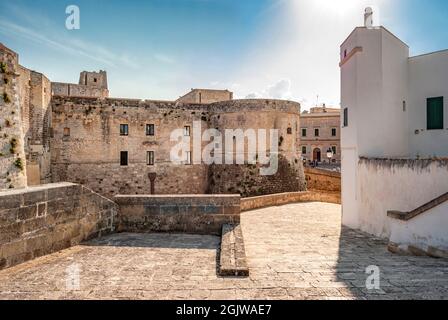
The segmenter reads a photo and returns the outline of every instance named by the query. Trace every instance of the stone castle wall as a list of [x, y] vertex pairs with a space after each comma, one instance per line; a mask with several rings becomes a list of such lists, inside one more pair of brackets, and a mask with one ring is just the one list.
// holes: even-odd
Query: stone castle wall
[[108, 97], [110, 92], [106, 89], [99, 87], [94, 87], [86, 85], [75, 84], [52, 82], [52, 91], [53, 95], [59, 96], [80, 97], [104, 98]]
[[[83, 184], [97, 192], [111, 198], [117, 194], [148, 194], [150, 190], [149, 173], [156, 173], [155, 194], [173, 194], [236, 193], [240, 192], [244, 195], [254, 195], [288, 191], [297, 191], [305, 189], [302, 165], [297, 156], [299, 138], [298, 133], [299, 105], [293, 102], [265, 100], [248, 100], [223, 102], [209, 105], [192, 105], [169, 102], [116, 99], [101, 99], [53, 97], [52, 181], [68, 181]], [[239, 165], [175, 164], [170, 161], [170, 151], [178, 142], [169, 140], [173, 130], [190, 127], [192, 137], [195, 123], [200, 123], [201, 131], [211, 128], [222, 129], [229, 128], [278, 129], [282, 142], [280, 149], [280, 167], [277, 175], [270, 177], [261, 177], [258, 170], [254, 170], [253, 165]], [[129, 162], [127, 166], [120, 165], [120, 151], [128, 151]], [[154, 151], [154, 165], [147, 165], [147, 151]], [[128, 124], [128, 136], [120, 136], [120, 124]], [[154, 124], [154, 136], [146, 136], [146, 124]], [[201, 143], [202, 151], [209, 142], [204, 141]], [[194, 153], [193, 142], [190, 149]]]
[[18, 55], [12, 51], [0, 44], [0, 127], [0, 189], [19, 188], [27, 187], [25, 150], [24, 145], [24, 127], [22, 122], [20, 93], [21, 90], [19, 74]]
[[314, 190], [334, 192], [341, 192], [341, 174], [338, 172], [333, 172], [326, 170], [315, 169], [306, 167], [304, 171], [306, 179], [307, 185], [308, 190]]

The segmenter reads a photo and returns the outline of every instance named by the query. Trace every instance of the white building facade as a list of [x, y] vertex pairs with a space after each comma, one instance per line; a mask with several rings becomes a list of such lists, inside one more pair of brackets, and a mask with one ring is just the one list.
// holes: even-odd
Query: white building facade
[[[432, 208], [419, 213], [415, 219], [398, 221], [388, 215], [388, 211], [399, 211], [404, 214], [411, 212], [448, 192], [448, 50], [414, 57], [409, 57], [409, 47], [384, 27], [357, 27], [341, 45], [341, 104], [343, 117], [341, 125], [343, 225], [392, 240], [402, 247], [416, 247], [426, 250], [430, 248], [448, 246], [448, 212], [440, 215], [440, 207], [436, 208], [438, 218], [431, 214]], [[410, 226], [416, 222], [424, 226], [426, 220], [436, 226], [425, 230], [426, 234], [419, 234], [418, 229]], [[441, 222], [445, 224], [445, 229], [440, 227]]]

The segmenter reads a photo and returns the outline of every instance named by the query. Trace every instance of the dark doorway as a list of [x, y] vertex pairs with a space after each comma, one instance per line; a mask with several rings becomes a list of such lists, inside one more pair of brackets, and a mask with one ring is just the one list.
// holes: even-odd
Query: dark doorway
[[313, 161], [321, 162], [321, 150], [319, 148], [315, 148], [313, 152]]

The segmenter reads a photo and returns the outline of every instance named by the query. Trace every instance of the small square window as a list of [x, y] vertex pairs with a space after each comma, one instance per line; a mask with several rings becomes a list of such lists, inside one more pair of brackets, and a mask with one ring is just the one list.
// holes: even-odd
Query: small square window
[[443, 97], [438, 97], [436, 98], [428, 98], [427, 101], [427, 129], [430, 130], [439, 130], [444, 128], [444, 101]]
[[190, 136], [191, 132], [191, 130], [190, 126], [185, 126], [184, 129], [184, 136]]
[[154, 124], [147, 124], [146, 127], [146, 135], [149, 136], [154, 136], [155, 134], [155, 128]]
[[129, 129], [128, 124], [120, 124], [120, 135], [123, 136], [128, 136], [129, 134]]
[[332, 128], [332, 137], [336, 137], [337, 135], [337, 129], [336, 128]]
[[306, 137], [307, 135], [307, 129], [306, 128], [302, 128], [302, 137]]
[[155, 162], [154, 157], [154, 151], [147, 151], [147, 165], [152, 165], [150, 166], [154, 165]]
[[319, 137], [320, 133], [320, 130], [316, 128], [315, 131], [315, 137]]
[[120, 165], [123, 166], [127, 166], [128, 164], [128, 152], [126, 151], [121, 151], [120, 154]]
[[290, 135], [292, 134], [292, 129], [293, 128], [289, 127], [287, 129], [287, 134]]

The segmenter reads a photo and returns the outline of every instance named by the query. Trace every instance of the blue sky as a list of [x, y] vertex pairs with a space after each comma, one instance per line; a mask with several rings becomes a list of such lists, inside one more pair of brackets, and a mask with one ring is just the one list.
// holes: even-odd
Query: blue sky
[[[378, 6], [382, 24], [410, 45], [412, 55], [448, 48], [448, 1], [444, 0], [178, 0], [82, 0], [18, 0], [14, 1], [0, 0], [0, 41], [20, 54], [21, 65], [45, 73], [52, 81], [77, 82], [80, 70], [107, 70], [111, 96], [122, 97], [172, 100], [195, 87], [220, 88], [234, 90], [236, 98], [259, 97], [293, 99], [308, 107], [317, 102], [337, 105], [339, 101], [339, 45], [355, 26], [362, 24], [363, 8], [371, 3]], [[79, 6], [81, 14], [81, 30], [67, 30], [65, 8], [72, 4]]]

